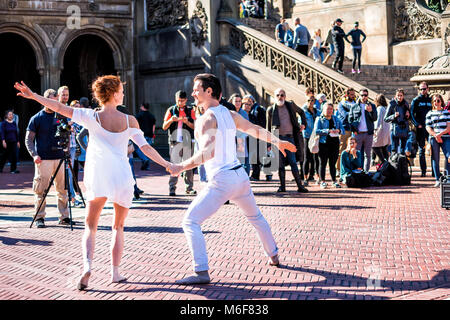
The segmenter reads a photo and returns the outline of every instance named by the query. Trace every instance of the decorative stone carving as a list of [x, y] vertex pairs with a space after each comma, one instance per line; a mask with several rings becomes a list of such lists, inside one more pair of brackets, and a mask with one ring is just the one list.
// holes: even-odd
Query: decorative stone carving
[[396, 41], [420, 40], [425, 39], [433, 39], [441, 37], [440, 18], [429, 15], [421, 11], [415, 1], [407, 0], [397, 0], [395, 10], [395, 27], [394, 36]]
[[88, 9], [93, 12], [94, 11], [98, 11], [99, 7], [99, 6], [96, 2], [95, 4], [95, 0], [89, 0]]
[[147, 26], [148, 30], [163, 28], [172, 26], [183, 25], [187, 22], [188, 14], [187, 16], [188, 0], [146, 0], [147, 16]]
[[18, 1], [16, 0], [9, 0], [8, 3], [8, 8], [11, 9], [15, 9], [17, 7], [18, 3]]
[[189, 21], [192, 39], [192, 41], [196, 47], [201, 47], [207, 39], [207, 32], [208, 28], [207, 21], [207, 15], [205, 10], [200, 0], [196, 1], [196, 8], [194, 11], [192, 16]]
[[443, 41], [444, 43], [444, 51], [447, 52], [450, 46], [450, 24], [448, 24], [445, 32]]
[[51, 24], [41, 24], [40, 27], [44, 30], [51, 41], [53, 43], [55, 43], [55, 41], [65, 26], [61, 25]]

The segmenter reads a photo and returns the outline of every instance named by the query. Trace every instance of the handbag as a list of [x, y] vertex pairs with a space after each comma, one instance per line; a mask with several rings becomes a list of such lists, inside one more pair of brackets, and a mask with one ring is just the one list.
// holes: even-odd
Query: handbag
[[308, 143], [308, 147], [311, 153], [315, 154], [319, 152], [319, 148], [320, 136], [316, 134], [315, 130], [313, 128], [312, 134], [311, 132], [310, 138]]
[[409, 128], [407, 124], [402, 122], [403, 123], [394, 123], [393, 126], [393, 136], [396, 138], [407, 138], [408, 134]]

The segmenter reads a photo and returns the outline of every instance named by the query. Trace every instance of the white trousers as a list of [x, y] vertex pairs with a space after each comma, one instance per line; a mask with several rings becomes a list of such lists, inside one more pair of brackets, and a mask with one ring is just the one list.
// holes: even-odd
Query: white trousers
[[205, 239], [201, 229], [201, 224], [218, 210], [227, 200], [231, 200], [242, 209], [248, 220], [255, 228], [260, 241], [267, 256], [274, 256], [279, 252], [269, 226], [256, 204], [253, 192], [252, 192], [248, 175], [242, 167], [236, 170], [228, 170], [218, 173], [214, 178], [209, 181], [207, 185], [194, 200], [189, 207], [184, 217], [182, 226], [190, 249], [193, 256], [193, 265], [195, 273], [196, 272], [209, 270]]

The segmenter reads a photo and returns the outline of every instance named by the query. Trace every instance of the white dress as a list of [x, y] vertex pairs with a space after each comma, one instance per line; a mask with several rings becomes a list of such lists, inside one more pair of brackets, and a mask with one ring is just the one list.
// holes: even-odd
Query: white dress
[[85, 196], [88, 201], [92, 200], [99, 197], [105, 197], [110, 201], [118, 204], [123, 207], [130, 208], [132, 204], [134, 186], [135, 182], [133, 178], [131, 168], [127, 156], [128, 142], [131, 138], [140, 147], [146, 143], [141, 142], [145, 139], [141, 130], [136, 128], [130, 128], [127, 114], [127, 129], [117, 133], [108, 131], [102, 127], [97, 112], [91, 109], [80, 108], [76, 108], [73, 112], [72, 122], [73, 121], [87, 128], [89, 132], [89, 141], [86, 153], [86, 160], [84, 170], [84, 184], [86, 188]]

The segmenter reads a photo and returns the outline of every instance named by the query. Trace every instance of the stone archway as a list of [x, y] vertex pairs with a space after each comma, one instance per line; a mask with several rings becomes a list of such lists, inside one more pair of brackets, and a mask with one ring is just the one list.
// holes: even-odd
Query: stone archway
[[7, 27], [0, 25], [0, 43], [3, 49], [2, 58], [0, 61], [0, 70], [2, 70], [2, 76], [0, 79], [0, 86], [2, 89], [2, 102], [0, 105], [0, 115], [2, 120], [5, 111], [12, 108], [19, 117], [19, 138], [22, 146], [20, 153], [20, 158], [30, 158], [23, 143], [27, 126], [31, 117], [38, 112], [41, 108], [39, 104], [33, 101], [24, 99], [16, 95], [17, 92], [13, 86], [16, 81], [23, 81], [35, 92], [41, 93], [44, 77], [45, 56], [38, 42], [34, 36], [30, 34], [28, 30], [11, 26]]
[[[94, 77], [103, 74], [117, 74], [121, 76], [122, 81], [131, 82], [127, 72], [130, 67], [126, 65], [125, 61], [124, 50], [115, 36], [102, 28], [98, 26], [93, 25], [91, 26], [86, 26], [81, 29], [70, 31], [66, 29], [67, 33], [59, 37], [55, 46], [59, 48], [58, 61], [58, 68], [61, 72], [61, 85], [72, 85], [71, 95], [70, 100], [79, 99], [81, 95], [90, 97], [90, 93], [89, 86]], [[128, 89], [125, 98], [125, 104], [128, 97], [133, 91]], [[75, 66], [66, 62], [67, 59], [75, 61]], [[76, 51], [81, 52], [77, 59]], [[73, 72], [78, 72], [78, 75], [73, 76]]]
[[70, 92], [70, 100], [78, 100], [82, 97], [87, 97], [92, 101], [90, 89], [90, 85], [97, 76], [112, 74], [117, 74], [115, 67], [112, 51], [108, 44], [101, 38], [95, 35], [87, 34], [79, 36], [72, 41], [65, 52], [62, 70], [60, 80], [61, 85], [68, 85]]

